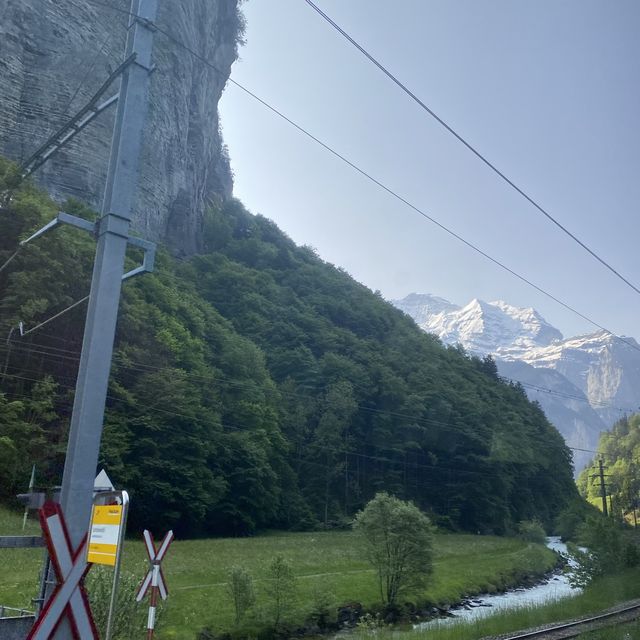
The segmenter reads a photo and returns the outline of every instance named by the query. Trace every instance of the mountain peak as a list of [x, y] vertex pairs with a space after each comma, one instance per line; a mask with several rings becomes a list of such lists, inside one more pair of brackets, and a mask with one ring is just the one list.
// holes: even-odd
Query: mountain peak
[[[632, 338], [621, 339], [604, 330], [588, 334], [565, 338], [532, 307], [516, 307], [502, 300], [488, 302], [475, 298], [463, 307], [451, 304], [441, 298], [413, 294], [404, 299], [422, 303], [420, 314], [414, 314], [410, 303], [405, 309], [425, 331], [436, 334], [447, 344], [460, 344], [471, 353], [482, 356], [490, 354], [494, 356], [501, 374], [532, 385], [528, 391], [529, 397], [540, 401], [549, 417], [573, 446], [592, 449], [597, 445], [598, 434], [620, 416], [620, 407], [632, 409], [640, 404], [640, 345]], [[581, 464], [587, 461], [584, 457], [575, 459]]]
[[419, 326], [427, 319], [437, 314], [448, 313], [457, 310], [458, 306], [440, 297], [427, 293], [411, 293], [401, 300], [392, 300], [392, 304], [413, 318]]
[[445, 343], [453, 344], [460, 343], [469, 351], [483, 355], [493, 353], [509, 359], [518, 356], [517, 352], [547, 346], [563, 339], [562, 334], [550, 324], [533, 308], [519, 308], [502, 301], [487, 302], [479, 298], [474, 298], [462, 308], [442, 298], [428, 294], [414, 294], [407, 295], [402, 301], [394, 301], [395, 305], [414, 318], [417, 324], [426, 331], [437, 334]]

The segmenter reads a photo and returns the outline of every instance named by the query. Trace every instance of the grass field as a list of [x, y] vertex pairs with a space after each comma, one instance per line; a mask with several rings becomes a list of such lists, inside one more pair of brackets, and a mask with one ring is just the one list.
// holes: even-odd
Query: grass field
[[[162, 639], [193, 639], [197, 631], [206, 626], [218, 631], [231, 629], [233, 625], [232, 605], [225, 588], [227, 570], [234, 565], [245, 566], [254, 576], [258, 601], [253, 614], [256, 625], [269, 621], [265, 605], [269, 588], [268, 565], [277, 554], [283, 554], [290, 562], [297, 578], [297, 600], [288, 617], [292, 624], [302, 624], [309, 612], [319, 590], [329, 594], [333, 609], [342, 603], [357, 601], [369, 607], [380, 600], [373, 571], [361, 556], [356, 537], [350, 532], [318, 532], [314, 533], [280, 533], [250, 538], [175, 541], [163, 566], [171, 592], [158, 637]], [[554, 564], [555, 556], [543, 546], [524, 543], [520, 540], [470, 535], [437, 535], [435, 543], [434, 575], [429, 587], [419, 598], [434, 603], [452, 603], [469, 594], [495, 590], [517, 582], [522, 575], [542, 572]], [[42, 550], [0, 550], [0, 604], [18, 607], [28, 606], [35, 592]], [[143, 576], [145, 569], [145, 557], [142, 542], [131, 540], [125, 544], [124, 571]], [[21, 516], [0, 510], [0, 534], [20, 534]], [[39, 527], [31, 521], [28, 533], [39, 533]]]

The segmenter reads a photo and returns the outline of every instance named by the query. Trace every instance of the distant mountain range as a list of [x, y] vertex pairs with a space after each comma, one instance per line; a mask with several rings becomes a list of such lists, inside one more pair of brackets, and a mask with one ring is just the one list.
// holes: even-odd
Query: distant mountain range
[[[502, 301], [486, 302], [476, 299], [461, 307], [441, 298], [427, 294], [412, 293], [401, 300], [392, 300], [394, 305], [412, 317], [423, 330], [438, 335], [445, 344], [460, 344], [471, 353], [482, 356], [490, 354], [495, 358], [500, 375], [522, 383], [530, 399], [539, 401], [550, 421], [556, 426], [570, 446], [594, 450], [597, 446], [599, 433], [610, 428], [625, 412], [630, 413], [637, 410], [640, 404], [640, 345], [632, 338], [620, 339], [602, 331], [566, 339], [534, 309], [514, 307]], [[575, 468], [578, 472], [593, 455], [587, 452], [574, 451]]]

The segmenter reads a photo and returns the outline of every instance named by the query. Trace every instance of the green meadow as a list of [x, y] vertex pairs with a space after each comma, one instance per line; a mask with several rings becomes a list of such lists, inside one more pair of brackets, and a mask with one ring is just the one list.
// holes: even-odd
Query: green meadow
[[[274, 533], [254, 537], [189, 540], [178, 540], [172, 545], [164, 565], [170, 596], [162, 615], [158, 637], [162, 639], [193, 639], [198, 631], [207, 626], [215, 632], [232, 631], [234, 624], [232, 604], [226, 588], [227, 572], [234, 564], [246, 567], [254, 577], [257, 602], [244, 623], [255, 629], [268, 626], [271, 621], [268, 600], [270, 585], [268, 566], [276, 555], [281, 554], [291, 563], [296, 577], [296, 598], [287, 612], [286, 620], [291, 626], [303, 625], [319, 599], [327, 598], [332, 610], [344, 603], [357, 601], [368, 607], [374, 607], [380, 600], [374, 573], [362, 556], [357, 537], [349, 531], [334, 532]], [[435, 536], [434, 575], [426, 591], [416, 595], [416, 600], [435, 604], [454, 603], [465, 595], [496, 590], [518, 582], [523, 576], [544, 572], [555, 564], [554, 554], [542, 546], [531, 544], [515, 539], [484, 536], [447, 534]], [[0, 604], [16, 607], [29, 607], [36, 590], [42, 549], [25, 550], [0, 550]], [[127, 540], [122, 571], [142, 577], [146, 569], [144, 548], [141, 540]], [[0, 514], [0, 534], [20, 534], [22, 515], [2, 510]], [[31, 519], [26, 533], [39, 533], [39, 526]]]

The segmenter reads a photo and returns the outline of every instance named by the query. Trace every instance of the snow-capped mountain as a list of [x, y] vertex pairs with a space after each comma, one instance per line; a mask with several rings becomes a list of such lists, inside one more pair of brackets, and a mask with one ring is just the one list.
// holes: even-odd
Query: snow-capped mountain
[[[534, 309], [514, 307], [502, 301], [486, 302], [475, 299], [462, 308], [434, 295], [413, 293], [401, 300], [391, 302], [412, 317], [421, 328], [437, 335], [447, 344], [462, 344], [469, 352], [479, 355], [493, 354], [501, 375], [522, 383], [531, 399], [539, 401], [549, 418], [563, 435], [570, 446], [595, 450], [600, 432], [609, 428], [623, 413], [638, 410], [640, 403], [640, 347], [633, 338], [620, 339], [603, 331], [566, 339]], [[575, 468], [579, 469], [591, 458], [589, 453], [574, 452]]]

